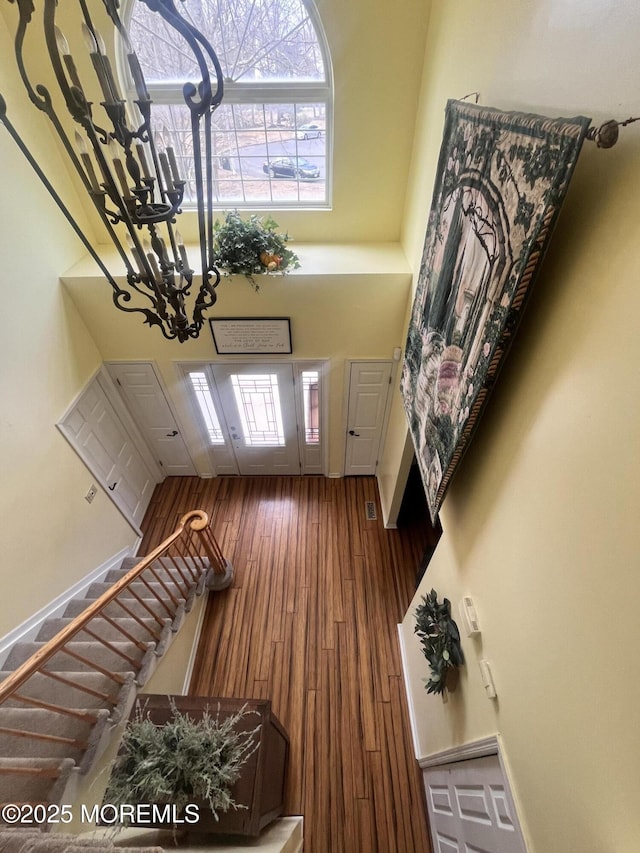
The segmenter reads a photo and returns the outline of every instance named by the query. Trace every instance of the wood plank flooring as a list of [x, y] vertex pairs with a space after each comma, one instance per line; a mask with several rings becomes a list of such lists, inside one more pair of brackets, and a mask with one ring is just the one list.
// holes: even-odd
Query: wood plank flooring
[[[267, 698], [291, 737], [286, 813], [304, 816], [305, 853], [419, 853], [430, 850], [422, 786], [412, 748], [396, 628], [413, 596], [416, 570], [428, 539], [428, 530], [414, 523], [409, 530], [384, 530], [374, 478], [169, 478], [157, 488], [144, 522], [145, 539], [140, 553], [146, 553], [172, 531], [181, 513], [197, 507], [209, 513], [214, 534], [235, 568], [234, 584], [227, 591], [210, 597], [190, 689], [192, 695]], [[378, 520], [366, 520], [365, 501], [376, 503]]]

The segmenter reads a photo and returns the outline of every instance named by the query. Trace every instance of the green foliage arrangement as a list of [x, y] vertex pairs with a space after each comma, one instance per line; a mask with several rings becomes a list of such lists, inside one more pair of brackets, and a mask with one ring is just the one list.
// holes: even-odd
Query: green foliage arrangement
[[290, 238], [287, 233], [281, 234], [277, 232], [278, 225], [270, 216], [259, 217], [255, 214], [244, 220], [236, 211], [227, 211], [223, 220], [216, 220], [214, 227], [214, 249], [217, 263], [223, 273], [245, 275], [257, 291], [258, 286], [253, 276], [268, 273], [284, 273], [300, 266], [298, 256], [286, 246]]
[[414, 629], [420, 638], [423, 652], [430, 666], [431, 676], [426, 682], [426, 689], [428, 693], [442, 694], [446, 686], [447, 671], [464, 664], [464, 657], [460, 643], [460, 635], [456, 624], [451, 618], [451, 608], [449, 599], [444, 598], [442, 604], [438, 603], [436, 590], [432, 589], [428, 595], [423, 597], [423, 603], [415, 610], [416, 624]]
[[127, 724], [123, 735], [121, 749], [115, 760], [104, 801], [115, 805], [143, 803], [172, 803], [178, 812], [187, 804], [197, 800], [205, 801], [218, 821], [218, 812], [247, 807], [235, 802], [229, 789], [239, 779], [242, 766], [259, 746], [255, 737], [261, 725], [250, 731], [239, 732], [234, 729], [244, 716], [254, 712], [243, 709], [220, 720], [220, 708], [215, 717], [207, 710], [196, 720], [180, 712], [172, 701], [172, 717], [166, 724], [159, 726], [153, 723], [141, 707], [137, 706], [135, 718]]

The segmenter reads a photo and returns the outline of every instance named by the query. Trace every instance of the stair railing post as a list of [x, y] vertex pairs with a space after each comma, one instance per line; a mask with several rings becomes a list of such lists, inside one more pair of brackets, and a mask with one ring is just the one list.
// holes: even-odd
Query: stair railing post
[[201, 511], [194, 511], [181, 519], [181, 523], [186, 521], [190, 517], [189, 525], [191, 530], [196, 534], [202, 546], [209, 561], [211, 568], [214, 573], [224, 575], [227, 569], [227, 562], [218, 544], [209, 527], [209, 520], [207, 514]]

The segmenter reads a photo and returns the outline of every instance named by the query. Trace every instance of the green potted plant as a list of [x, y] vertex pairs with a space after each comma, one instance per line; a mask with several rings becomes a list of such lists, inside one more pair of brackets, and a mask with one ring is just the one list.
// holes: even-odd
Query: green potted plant
[[457, 681], [458, 668], [464, 664], [464, 655], [461, 647], [459, 631], [456, 624], [451, 617], [450, 601], [445, 597], [442, 603], [438, 603], [436, 590], [432, 589], [427, 596], [423, 596], [422, 603], [415, 611], [416, 623], [414, 630], [420, 638], [423, 653], [429, 663], [431, 675], [425, 686], [428, 693], [443, 694], [446, 688], [452, 689]]
[[278, 225], [270, 216], [260, 217], [254, 214], [244, 219], [235, 211], [227, 211], [222, 220], [216, 220], [214, 227], [214, 248], [217, 264], [223, 273], [228, 275], [239, 274], [245, 275], [257, 291], [259, 287], [253, 276], [272, 273], [285, 273], [300, 266], [298, 256], [286, 246], [290, 238], [287, 233], [281, 234], [277, 231]]

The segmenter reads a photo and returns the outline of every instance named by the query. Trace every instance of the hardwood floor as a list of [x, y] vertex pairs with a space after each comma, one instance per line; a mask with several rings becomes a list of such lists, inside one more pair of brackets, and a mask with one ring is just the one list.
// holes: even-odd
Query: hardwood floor
[[[374, 478], [170, 478], [157, 488], [143, 525], [145, 554], [173, 529], [180, 514], [198, 507], [209, 513], [214, 532], [224, 553], [235, 565], [235, 578], [231, 589], [210, 597], [190, 689], [192, 695], [268, 698], [291, 739], [286, 813], [304, 816], [305, 853], [417, 853], [430, 850], [421, 783], [412, 748], [396, 628], [413, 596], [416, 570], [428, 539], [428, 530], [415, 522], [409, 530], [384, 530]], [[375, 501], [379, 520], [366, 520], [365, 501]]]

